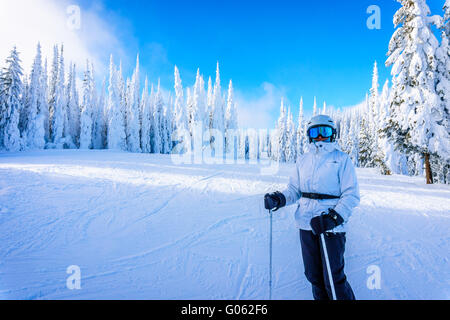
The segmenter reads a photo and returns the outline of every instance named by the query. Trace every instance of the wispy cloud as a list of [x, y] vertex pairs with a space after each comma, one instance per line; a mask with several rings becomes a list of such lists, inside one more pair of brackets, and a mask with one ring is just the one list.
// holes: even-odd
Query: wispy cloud
[[116, 35], [117, 25], [103, 18], [101, 6], [94, 6], [90, 8], [80, 8], [80, 28], [70, 28], [70, 18], [74, 16], [68, 11], [68, 7], [73, 4], [65, 0], [1, 0], [0, 5], [0, 37], [1, 41], [0, 52], [1, 65], [14, 45], [18, 47], [25, 71], [29, 72], [36, 50], [37, 42], [41, 42], [43, 53], [50, 60], [53, 53], [52, 49], [54, 44], [64, 44], [64, 52], [66, 60], [76, 63], [79, 70], [83, 69], [87, 59], [93, 62], [98, 73], [106, 72], [108, 65], [108, 56], [112, 53], [125, 59], [126, 55], [125, 47]]
[[[265, 81], [253, 95], [245, 94], [238, 90], [236, 92], [236, 103], [238, 108], [239, 126], [243, 128], [274, 128], [277, 117], [278, 116], [281, 98], [286, 96], [286, 90]], [[287, 105], [290, 103], [285, 97], [283, 98]]]

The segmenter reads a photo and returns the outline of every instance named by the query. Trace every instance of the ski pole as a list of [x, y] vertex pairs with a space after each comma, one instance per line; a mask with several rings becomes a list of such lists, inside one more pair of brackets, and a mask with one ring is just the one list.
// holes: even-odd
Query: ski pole
[[269, 209], [270, 221], [270, 234], [269, 253], [269, 300], [272, 300], [272, 211], [273, 210]]
[[324, 233], [321, 233], [320, 237], [321, 237], [322, 244], [324, 255], [326, 261], [326, 265], [328, 273], [328, 276], [331, 288], [333, 300], [337, 300], [334, 286], [334, 281], [333, 279], [329, 261], [328, 253], [324, 235]]

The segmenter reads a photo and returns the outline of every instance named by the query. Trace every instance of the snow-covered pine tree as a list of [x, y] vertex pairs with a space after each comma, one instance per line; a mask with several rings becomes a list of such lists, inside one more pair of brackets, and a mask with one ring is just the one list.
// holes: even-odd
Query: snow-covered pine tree
[[[59, 57], [58, 80], [58, 87], [60, 91], [60, 98], [61, 96], [60, 105], [60, 117], [62, 125], [62, 136], [59, 141], [55, 144], [56, 148], [69, 148], [72, 146], [71, 141], [66, 141], [67, 130], [68, 126], [68, 119], [66, 98], [65, 91], [65, 68], [64, 51], [64, 47], [62, 44], [61, 47]], [[55, 113], [58, 114], [58, 111]]]
[[369, 129], [372, 134], [371, 138], [373, 147], [371, 151], [373, 157], [372, 161], [374, 166], [378, 167], [381, 173], [385, 175], [390, 175], [391, 171], [385, 162], [385, 156], [382, 144], [383, 142], [380, 137], [380, 108], [379, 85], [379, 80], [377, 63], [375, 60], [373, 69], [372, 86], [370, 90], [369, 103], [369, 112], [368, 117]]
[[139, 54], [136, 61], [136, 67], [134, 72], [129, 86], [127, 92], [127, 123], [126, 127], [127, 135], [127, 141], [128, 151], [135, 152], [141, 152], [140, 133], [141, 129], [140, 124], [141, 115], [140, 114], [140, 77]]
[[23, 148], [26, 149], [27, 147], [27, 137], [28, 117], [29, 111], [28, 109], [30, 105], [30, 83], [28, 75], [25, 74], [22, 79], [23, 88], [23, 92], [21, 102], [22, 107], [21, 110], [19, 117], [19, 122], [18, 126], [20, 131], [23, 145]]
[[121, 77], [121, 72], [117, 71], [113, 61], [113, 57], [111, 54], [110, 60], [108, 93], [107, 112], [108, 116], [107, 127], [107, 143], [108, 149], [126, 150], [125, 114], [125, 109], [122, 98], [122, 87], [120, 83]]
[[327, 114], [327, 105], [325, 100], [323, 104], [322, 114], [325, 115]]
[[309, 148], [309, 139], [307, 133], [307, 121], [304, 121], [303, 130], [303, 144], [302, 142], [303, 148], [303, 153], [304, 153], [308, 152]]
[[[443, 107], [439, 109], [444, 113], [440, 115], [443, 119], [443, 125], [447, 133], [450, 132], [450, 48], [449, 44], [450, 38], [450, 0], [446, 0], [443, 8], [444, 12], [443, 20], [439, 21], [441, 25], [441, 41], [440, 46], [436, 49], [437, 69], [437, 81], [436, 90], [441, 100]], [[441, 152], [438, 152], [438, 156], [430, 160], [433, 174], [437, 182], [450, 184], [450, 154], [445, 154], [446, 148], [441, 148]]]
[[343, 151], [349, 154], [351, 149], [350, 142], [349, 131], [347, 118], [345, 114], [344, 114], [340, 122], [339, 129], [339, 144], [342, 150]]
[[246, 130], [239, 130], [239, 141], [238, 158], [243, 160], [247, 159], [247, 151], [248, 143], [247, 134]]
[[449, 141], [444, 122], [442, 109], [443, 105], [436, 90], [437, 76], [436, 50], [439, 44], [431, 29], [431, 24], [437, 20], [429, 16], [430, 11], [424, 0], [397, 0], [403, 5], [396, 13], [394, 17], [394, 23], [397, 28], [392, 37], [389, 46], [387, 66], [392, 66], [392, 74], [393, 92], [390, 104], [390, 117], [384, 130], [388, 138], [392, 140], [396, 147], [409, 155], [416, 154], [423, 158], [425, 164], [426, 180], [428, 184], [433, 183], [430, 161], [430, 157], [438, 156], [439, 152], [448, 152]]
[[208, 78], [207, 97], [207, 106], [206, 111], [207, 109], [207, 114], [205, 115], [206, 121], [207, 126], [208, 124], [208, 128], [211, 128], [212, 120], [213, 99], [213, 92], [212, 81], [211, 77]]
[[[194, 99], [193, 95], [194, 95], [193, 89], [191, 92], [191, 88], [187, 88], [186, 91], [187, 96], [186, 101], [186, 108], [189, 132], [192, 141], [193, 132], [195, 123], [196, 111], [194, 103]], [[191, 142], [191, 146], [192, 148], [192, 144]]]
[[359, 147], [358, 151], [359, 153], [358, 157], [360, 166], [364, 168], [374, 167], [374, 153], [373, 155], [374, 145], [373, 132], [370, 125], [370, 113], [369, 98], [366, 93], [366, 100], [360, 121], [359, 142]]
[[[196, 80], [194, 92], [194, 102], [196, 105], [196, 111], [197, 109], [196, 117], [197, 121], [200, 121], [203, 128], [203, 132], [209, 125], [209, 121], [207, 121], [208, 117], [207, 115], [208, 109], [207, 97], [207, 93], [205, 90], [205, 82], [202, 74]], [[198, 72], [199, 74], [199, 69]]]
[[58, 52], [58, 46], [55, 46], [56, 53], [55, 54], [57, 59], [54, 63], [53, 70], [56, 70], [56, 78], [54, 90], [54, 94], [50, 98], [50, 113], [52, 114], [51, 121], [51, 134], [52, 148], [62, 149], [65, 145], [65, 136], [67, 123], [68, 123], [66, 110], [65, 91], [65, 74], [64, 51], [63, 44]]
[[[226, 153], [234, 152], [233, 147], [236, 143], [235, 141], [236, 136], [235, 135], [238, 128], [238, 121], [237, 116], [236, 105], [234, 99], [234, 93], [233, 89], [232, 80], [230, 80], [228, 90], [227, 102], [227, 106], [225, 116], [225, 129], [226, 139], [225, 143], [226, 145]], [[259, 158], [259, 154], [258, 156], [257, 158]]]
[[167, 103], [164, 107], [164, 128], [161, 133], [162, 134], [163, 154], [168, 154], [172, 151], [173, 147], [172, 135], [173, 133], [174, 127], [173, 104], [173, 99], [171, 94], [170, 93], [168, 98]]
[[199, 125], [203, 126], [203, 130], [205, 129], [204, 124], [204, 117], [206, 109], [206, 98], [203, 78], [200, 74], [200, 70], [197, 68], [196, 80], [192, 92], [192, 102], [188, 102], [189, 127], [190, 134], [193, 136], [194, 130], [195, 125]]
[[377, 153], [376, 157], [379, 159], [382, 158], [389, 172], [384, 172], [384, 174], [398, 173], [398, 164], [394, 163], [396, 162], [395, 155], [396, 157], [396, 152], [392, 143], [388, 140], [384, 134], [382, 129], [384, 128], [389, 110], [388, 106], [389, 100], [389, 80], [386, 81], [383, 87], [379, 102], [380, 113], [379, 116], [379, 123], [378, 136], [379, 140]]
[[91, 69], [88, 61], [87, 63], [86, 70], [84, 76], [82, 87], [81, 117], [80, 118], [80, 149], [90, 149], [92, 148], [93, 114], [94, 107], [93, 86], [93, 81], [91, 73]]
[[150, 128], [149, 126], [150, 132], [149, 130], [150, 136], [150, 151], [148, 152], [154, 153], [158, 153], [160, 152], [155, 149], [159, 147], [155, 145], [156, 140], [158, 139], [159, 129], [159, 125], [153, 117], [153, 115], [155, 108], [155, 97], [156, 95], [153, 83], [152, 83], [150, 91], [150, 95], [148, 99], [149, 107], [149, 115], [150, 123], [149, 121]]
[[59, 70], [64, 68], [63, 57], [59, 57], [63, 55], [63, 50], [61, 47], [61, 54], [59, 51], [58, 46], [54, 46], [54, 52], [51, 73], [49, 87], [49, 125], [50, 139], [49, 147], [55, 148], [62, 148], [63, 146], [64, 123], [65, 115], [64, 116], [65, 107], [63, 98], [64, 92], [64, 70]]
[[282, 99], [280, 109], [280, 115], [278, 119], [276, 129], [277, 133], [276, 138], [276, 142], [277, 146], [275, 147], [276, 153], [274, 153], [275, 159], [280, 162], [286, 162], [286, 154], [285, 154], [287, 142], [287, 117], [286, 108], [284, 105], [284, 99]]
[[130, 100], [131, 83], [131, 79], [127, 77], [126, 80], [124, 78], [123, 86], [124, 90], [123, 95], [123, 104], [125, 111], [125, 123], [126, 141], [127, 145], [126, 150], [130, 151], [129, 149], [129, 145], [128, 141], [129, 137], [129, 126], [128, 119], [130, 112], [129, 108]]
[[299, 107], [298, 123], [296, 135], [296, 147], [297, 147], [296, 151], [297, 157], [304, 153], [304, 149], [305, 145], [304, 146], [305, 140], [306, 132], [304, 132], [304, 120], [303, 101], [303, 97], [301, 97]]
[[162, 110], [162, 114], [160, 123], [160, 127], [161, 147], [161, 153], [164, 154], [168, 153], [169, 145], [168, 137], [167, 116], [167, 105], [162, 101], [163, 102], [161, 106]]
[[6, 61], [6, 67], [2, 73], [1, 80], [3, 88], [2, 99], [1, 116], [3, 143], [4, 148], [8, 151], [18, 151], [22, 149], [24, 145], [18, 125], [21, 111], [23, 107], [22, 102], [23, 102], [22, 97], [24, 93], [23, 83], [21, 77], [23, 73], [20, 63], [21, 61], [16, 47], [14, 47]]
[[[184, 94], [181, 80], [178, 68], [175, 65], [174, 77], [175, 81], [174, 82], [175, 95], [174, 108], [174, 130], [176, 130], [178, 135], [177, 139], [179, 139], [175, 145], [179, 145], [182, 143], [187, 143], [183, 139], [185, 135], [188, 130], [188, 121], [186, 113], [186, 108], [184, 98]], [[188, 151], [183, 148], [179, 148], [177, 152], [182, 153]]]
[[163, 148], [163, 140], [165, 136], [164, 129], [165, 131], [164, 118], [164, 103], [161, 89], [160, 80], [158, 80], [158, 85], [157, 90], [155, 94], [153, 106], [152, 122], [152, 126], [154, 129], [153, 150], [154, 153], [162, 153], [164, 149]]
[[381, 167], [383, 174], [388, 174], [392, 173], [399, 174], [401, 173], [400, 167], [401, 167], [400, 163], [402, 156], [399, 152], [395, 150], [393, 143], [387, 138], [382, 129], [386, 126], [387, 119], [389, 118], [389, 80], [386, 80], [385, 84], [384, 84], [380, 98], [380, 114], [379, 118], [378, 143], [378, 149], [377, 158], [382, 159], [386, 167], [385, 168]]
[[27, 111], [27, 122], [26, 131], [24, 135], [27, 140], [27, 147], [33, 149], [43, 149], [45, 146], [45, 129], [44, 125], [45, 115], [44, 111], [47, 107], [45, 87], [42, 86], [42, 77], [43, 77], [41, 48], [40, 43], [38, 43], [36, 56], [32, 68], [30, 79], [29, 93]]
[[196, 79], [196, 84], [197, 84], [195, 93], [196, 93], [195, 97], [198, 111], [198, 117], [200, 121], [202, 121], [203, 125], [207, 124], [206, 123], [207, 114], [208, 106], [207, 98], [207, 93], [205, 89], [205, 81], [203, 75], [199, 76], [198, 83]]
[[125, 79], [123, 75], [123, 68], [121, 60], [120, 62], [117, 76], [119, 97], [120, 103], [119, 107], [123, 114], [123, 124], [125, 139], [125, 145], [123, 150], [128, 150], [128, 145], [127, 126], [128, 122], [127, 117], [128, 119], [128, 98], [129, 84], [130, 80], [129, 79]]
[[360, 121], [358, 112], [356, 111], [351, 112], [349, 129], [348, 138], [347, 142], [348, 140], [349, 145], [348, 150], [349, 148], [349, 155], [353, 163], [356, 167], [360, 167], [359, 158], [359, 134], [360, 130], [359, 125]]
[[92, 148], [94, 148], [94, 141], [95, 133], [96, 127], [95, 129], [96, 114], [98, 107], [99, 98], [98, 96], [95, 79], [95, 71], [93, 63], [91, 61], [90, 66], [91, 73], [90, 71], [91, 77], [91, 86], [92, 92], [91, 90], [92, 111], [92, 118], [91, 116], [92, 122], [92, 130], [91, 134], [92, 138], [91, 144], [92, 142]]
[[258, 134], [256, 130], [252, 128], [245, 130], [247, 131], [248, 143], [248, 158], [250, 161], [250, 163], [255, 163], [256, 161], [259, 157], [259, 138]]
[[44, 64], [42, 72], [41, 82], [41, 86], [42, 90], [41, 103], [42, 107], [40, 111], [42, 114], [44, 118], [44, 135], [45, 143], [47, 144], [50, 140], [50, 126], [49, 119], [50, 121], [49, 99], [49, 93], [48, 68], [48, 64], [47, 59], [46, 57]]
[[286, 162], [295, 162], [296, 156], [297, 156], [296, 151], [297, 148], [296, 143], [296, 132], [295, 125], [293, 120], [293, 116], [289, 106], [288, 110], [286, 126], [286, 136], [287, 140], [286, 143], [285, 152]]
[[79, 104], [77, 88], [76, 79], [76, 67], [73, 63], [70, 68], [66, 90], [66, 99], [67, 107], [66, 109], [68, 121], [67, 135], [71, 137], [71, 140], [75, 147], [79, 147], [80, 133], [80, 122], [81, 110]]
[[[259, 137], [259, 152], [258, 159], [268, 159], [270, 156], [269, 150], [270, 138], [269, 130], [264, 129], [260, 129], [258, 133]], [[240, 130], [236, 130], [237, 133]]]
[[213, 137], [215, 138], [214, 143], [218, 139], [222, 139], [222, 141], [212, 144], [211, 147], [214, 154], [222, 154], [224, 150], [216, 150], [216, 146], [220, 146], [220, 145], [224, 146], [224, 126], [225, 122], [224, 113], [224, 102], [221, 91], [221, 86], [219, 65], [217, 61], [216, 77], [213, 91], [212, 102], [212, 123], [211, 128], [217, 130], [223, 137]]
[[[375, 60], [373, 68], [372, 85], [370, 90], [369, 101], [369, 109], [368, 120], [371, 132], [373, 133], [373, 139], [375, 143], [377, 141], [378, 131], [379, 106], [379, 85], [378, 78], [379, 80], [377, 63]], [[377, 150], [376, 151], [377, 146], [374, 142], [374, 148], [373, 153], [376, 154]]]
[[[272, 159], [274, 158], [272, 154], [272, 150], [273, 134], [274, 131], [272, 130], [268, 130], [267, 135], [267, 155], [268, 159]], [[239, 131], [242, 130], [241, 128]]]
[[210, 133], [211, 128], [212, 130], [213, 116], [213, 89], [211, 77], [208, 78], [206, 105], [205, 120], [205, 128], [204, 126], [205, 135], [204, 139], [205, 141], [209, 141], [211, 140]]
[[0, 150], [4, 149], [3, 136], [4, 132], [4, 128], [6, 120], [6, 107], [4, 103], [4, 101], [6, 98], [6, 93], [4, 89], [3, 82], [3, 70], [0, 69]]
[[313, 112], [313, 116], [316, 116], [318, 114], [317, 107], [317, 102], [316, 97], [314, 97]]
[[194, 127], [194, 119], [196, 111], [195, 109], [194, 111], [194, 106], [193, 93], [191, 93], [191, 88], [188, 87], [186, 90], [186, 108], [188, 127], [190, 140], [191, 140], [190, 144], [192, 149], [192, 139]]
[[[148, 86], [148, 77], [145, 77], [144, 86], [141, 101], [140, 100], [141, 106], [141, 113], [142, 117], [141, 122], [141, 148], [143, 153], [151, 153], [152, 151], [151, 131], [152, 127], [152, 117], [153, 109], [152, 102], [149, 95]], [[152, 94], [153, 92], [153, 85], [152, 87]]]
[[105, 94], [106, 88], [106, 78], [104, 78], [102, 84], [100, 95], [96, 101], [93, 118], [93, 149], [104, 149], [106, 146], [106, 110], [105, 112], [106, 106], [105, 98], [106, 92]]

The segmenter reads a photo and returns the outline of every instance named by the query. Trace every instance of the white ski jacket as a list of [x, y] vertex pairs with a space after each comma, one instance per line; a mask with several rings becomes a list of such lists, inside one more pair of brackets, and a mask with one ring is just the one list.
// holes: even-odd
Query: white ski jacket
[[[359, 187], [354, 166], [348, 155], [340, 150], [335, 142], [333, 143], [320, 142], [310, 144], [310, 151], [298, 157], [295, 170], [291, 176], [287, 189], [283, 193], [286, 199], [286, 205], [291, 205], [297, 203], [298, 207], [294, 215], [298, 229], [311, 230], [310, 222], [313, 217], [318, 216], [323, 212], [327, 213], [329, 208], [333, 208], [344, 220], [343, 224], [330, 231], [335, 232], [346, 232], [346, 224], [352, 212], [353, 208], [359, 204], [360, 200]], [[316, 193], [339, 196], [339, 199], [315, 200], [301, 197], [302, 192], [309, 193]]]

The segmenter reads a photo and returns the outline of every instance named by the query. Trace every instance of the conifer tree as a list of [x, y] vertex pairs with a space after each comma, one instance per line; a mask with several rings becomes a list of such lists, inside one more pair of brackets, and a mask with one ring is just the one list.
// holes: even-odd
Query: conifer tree
[[127, 141], [128, 151], [135, 152], [141, 152], [140, 132], [141, 130], [140, 124], [141, 118], [140, 110], [141, 112], [140, 103], [140, 77], [139, 54], [136, 61], [136, 67], [127, 91], [127, 106], [126, 123]]
[[[225, 129], [226, 139], [225, 144], [226, 144], [226, 153], [233, 152], [232, 148], [235, 144], [235, 137], [234, 133], [238, 128], [238, 123], [236, 107], [234, 99], [234, 95], [232, 81], [230, 80], [228, 89], [227, 106], [225, 116]], [[259, 154], [258, 157], [259, 159]]]
[[66, 101], [67, 105], [66, 109], [68, 121], [67, 135], [70, 137], [71, 142], [75, 147], [79, 147], [80, 133], [80, 125], [81, 109], [79, 105], [77, 88], [76, 79], [76, 69], [75, 64], [71, 65], [66, 88]]
[[373, 144], [374, 146], [373, 132], [370, 125], [370, 114], [369, 99], [366, 93], [366, 101], [364, 106], [364, 110], [361, 116], [360, 124], [359, 139], [358, 137], [359, 143], [359, 150], [358, 148], [359, 153], [358, 157], [360, 166], [364, 168], [374, 167], [374, 163]]
[[50, 120], [49, 119], [50, 127], [50, 133], [51, 147], [58, 148], [63, 148], [64, 144], [64, 126], [66, 122], [66, 108], [64, 96], [64, 82], [65, 76], [64, 65], [63, 46], [59, 52], [57, 45], [54, 48], [54, 52], [50, 83], [50, 96], [49, 100]]
[[[144, 84], [144, 87], [141, 100], [141, 113], [142, 117], [141, 122], [141, 148], [143, 153], [151, 153], [152, 151], [151, 131], [152, 127], [152, 114], [153, 110], [152, 102], [149, 95], [148, 86], [148, 79], [146, 76]], [[153, 85], [152, 87], [152, 93], [153, 91]]]
[[277, 150], [274, 154], [276, 160], [280, 162], [286, 162], [286, 146], [288, 142], [287, 139], [287, 115], [286, 108], [284, 105], [284, 101], [282, 98], [280, 109], [280, 115], [278, 119], [276, 131], [277, 131], [276, 140], [276, 147], [273, 151]]
[[317, 104], [316, 97], [314, 97], [313, 112], [313, 116], [316, 116], [318, 114], [317, 109]]
[[[392, 37], [389, 46], [387, 66], [392, 66], [392, 97], [390, 103], [390, 116], [384, 130], [386, 135], [394, 144], [396, 148], [407, 154], [410, 160], [422, 158], [425, 164], [426, 178], [427, 183], [433, 183], [433, 176], [430, 164], [430, 157], [435, 157], [442, 153], [447, 153], [450, 144], [444, 121], [441, 100], [436, 90], [437, 76], [437, 67], [436, 50], [438, 46], [438, 42], [431, 29], [431, 23], [435, 20], [430, 17], [430, 11], [424, 0], [397, 0], [403, 5], [396, 13], [394, 17], [394, 23], [397, 28]], [[416, 169], [421, 170], [419, 163], [416, 163]]]
[[102, 84], [101, 91], [96, 103], [95, 102], [95, 107], [93, 117], [93, 149], [104, 149], [106, 146], [106, 124], [107, 120], [106, 115], [106, 104], [105, 100], [106, 90], [106, 80], [104, 77]]
[[24, 93], [23, 83], [21, 77], [23, 74], [22, 68], [20, 64], [21, 61], [16, 47], [14, 47], [6, 61], [6, 67], [2, 74], [1, 80], [3, 89], [2, 90], [2, 97], [1, 116], [3, 144], [4, 148], [8, 151], [19, 151], [23, 149], [24, 145], [19, 128], [19, 120], [23, 104], [22, 98]]
[[[176, 130], [178, 135], [176, 144], [180, 146], [183, 143], [187, 143], [184, 140], [185, 136], [188, 131], [188, 121], [186, 113], [186, 109], [182, 84], [178, 68], [175, 65], [175, 70], [174, 74], [175, 82], [174, 87], [175, 91], [174, 112], [174, 130]], [[185, 152], [189, 150], [179, 147], [178, 152]]]
[[35, 149], [43, 149], [45, 145], [45, 128], [44, 126], [45, 114], [44, 110], [47, 108], [45, 87], [42, 84], [43, 73], [42, 66], [42, 57], [40, 44], [38, 43], [36, 56], [32, 68], [30, 79], [29, 93], [27, 110], [27, 122], [25, 135], [28, 148]]
[[154, 127], [153, 152], [156, 153], [163, 153], [163, 140], [165, 135], [164, 132], [165, 128], [164, 123], [164, 103], [161, 88], [160, 82], [158, 79], [158, 85], [157, 90], [155, 94], [153, 107], [152, 124], [153, 129]]
[[122, 87], [120, 84], [121, 76], [121, 72], [117, 70], [114, 64], [112, 54], [110, 60], [108, 94], [107, 113], [108, 117], [107, 126], [107, 145], [108, 149], [126, 150], [125, 116], [125, 107], [122, 98]]
[[82, 101], [81, 105], [80, 128], [80, 149], [92, 149], [92, 142], [93, 120], [92, 122], [94, 105], [93, 92], [93, 86], [92, 71], [90, 67], [89, 62], [87, 62], [82, 87]]
[[291, 112], [289, 106], [288, 110], [286, 126], [286, 138], [285, 157], [287, 162], [295, 162], [296, 156], [297, 156], [296, 151], [297, 148], [296, 143], [296, 132], [295, 125], [293, 120], [293, 116]]
[[349, 135], [348, 140], [350, 147], [348, 148], [349, 150], [349, 155], [353, 163], [356, 167], [360, 167], [359, 156], [359, 134], [360, 130], [359, 125], [360, 122], [359, 117], [357, 112], [352, 112], [352, 117], [351, 115], [350, 120]]
[[300, 102], [299, 109], [298, 124], [297, 129], [296, 144], [297, 148], [296, 151], [297, 157], [304, 153], [304, 149], [306, 140], [305, 135], [306, 137], [306, 133], [304, 129], [304, 120], [303, 101], [303, 97], [301, 97]]

